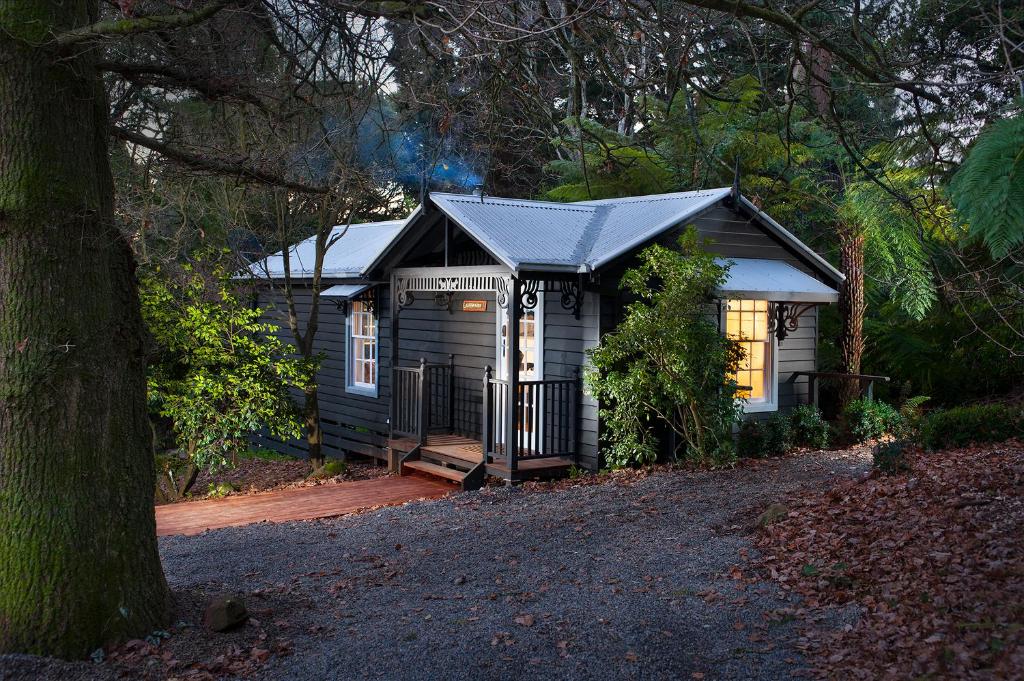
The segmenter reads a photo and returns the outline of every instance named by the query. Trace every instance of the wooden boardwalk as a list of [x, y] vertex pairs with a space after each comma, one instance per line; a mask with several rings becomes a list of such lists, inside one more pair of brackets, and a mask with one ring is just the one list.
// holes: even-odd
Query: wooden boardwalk
[[264, 521], [281, 522], [331, 517], [345, 514], [364, 508], [399, 504], [418, 499], [438, 498], [456, 490], [453, 485], [435, 479], [417, 476], [389, 477], [312, 487], [280, 490], [261, 494], [232, 496], [227, 498], [162, 505], [156, 507], [157, 535], [194, 535], [210, 529], [245, 525]]

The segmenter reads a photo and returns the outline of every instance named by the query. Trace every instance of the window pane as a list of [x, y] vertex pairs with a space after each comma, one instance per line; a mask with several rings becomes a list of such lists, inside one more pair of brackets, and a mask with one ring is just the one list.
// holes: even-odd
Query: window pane
[[765, 397], [764, 384], [764, 376], [762, 371], [753, 371], [749, 373], [749, 385], [751, 386], [750, 399], [762, 399]]
[[769, 383], [771, 366], [770, 358], [772, 338], [768, 331], [768, 301], [758, 300], [735, 300], [726, 302], [725, 331], [728, 338], [740, 341], [738, 344], [743, 353], [743, 359], [739, 362], [737, 374], [733, 378], [739, 386], [749, 386], [749, 389], [739, 390], [738, 395], [752, 401], [765, 400], [770, 397]]

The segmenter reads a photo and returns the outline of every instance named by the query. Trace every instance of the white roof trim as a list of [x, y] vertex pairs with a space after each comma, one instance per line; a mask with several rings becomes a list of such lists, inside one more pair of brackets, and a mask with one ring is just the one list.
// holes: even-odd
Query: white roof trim
[[320, 292], [320, 297], [328, 297], [349, 300], [354, 298], [361, 294], [373, 286], [373, 284], [342, 284], [331, 286]]
[[802, 253], [832, 277], [837, 284], [845, 281], [846, 276], [812, 249], [741, 194], [739, 198], [740, 203], [755, 214], [771, 231]]
[[727, 279], [718, 290], [723, 297], [733, 299], [750, 299], [780, 302], [824, 303], [834, 303], [838, 301], [839, 295], [837, 291], [786, 262], [779, 260], [736, 258], [716, 258], [716, 263], [729, 265]]

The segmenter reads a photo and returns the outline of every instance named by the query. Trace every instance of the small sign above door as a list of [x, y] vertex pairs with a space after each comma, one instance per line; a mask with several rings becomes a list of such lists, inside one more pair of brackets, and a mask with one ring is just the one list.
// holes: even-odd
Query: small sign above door
[[467, 312], [487, 312], [487, 300], [462, 300], [462, 311]]

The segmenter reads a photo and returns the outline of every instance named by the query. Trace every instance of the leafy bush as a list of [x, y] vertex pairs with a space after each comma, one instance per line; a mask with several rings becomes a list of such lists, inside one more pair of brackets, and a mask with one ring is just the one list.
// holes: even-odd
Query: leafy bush
[[1024, 437], [1024, 411], [1021, 406], [1012, 406], [1000, 404], [985, 404], [958, 407], [936, 412], [924, 419], [922, 426], [922, 442], [927, 448], [934, 449], [945, 447], [959, 447], [975, 442], [994, 442], [1016, 437]]
[[823, 449], [828, 446], [830, 435], [830, 429], [829, 425], [816, 405], [810, 404], [805, 404], [797, 407], [789, 413], [789, 417], [792, 433], [792, 440], [794, 445], [819, 449]]
[[777, 412], [766, 420], [745, 420], [740, 427], [737, 445], [740, 456], [751, 458], [759, 458], [782, 455], [792, 448], [793, 443], [790, 419], [783, 412]]
[[602, 403], [601, 415], [607, 425], [606, 459], [611, 467], [655, 461], [658, 453], [660, 432], [674, 432], [680, 445], [672, 455], [705, 464], [723, 465], [735, 457], [731, 430], [739, 413], [735, 381], [726, 377], [735, 372], [743, 351], [721, 333], [707, 312], [717, 289], [725, 279], [727, 269], [699, 247], [696, 232], [691, 226], [679, 240], [679, 252], [656, 244], [640, 253], [641, 265], [624, 273], [622, 285], [635, 296], [617, 329], [603, 338], [600, 346], [589, 353], [592, 368], [586, 374], [588, 390]]
[[904, 424], [899, 412], [893, 406], [881, 401], [864, 398], [851, 401], [844, 412], [845, 419], [847, 428], [852, 436], [859, 442], [875, 439], [887, 434], [903, 432]]
[[[248, 435], [264, 428], [268, 434], [284, 438], [297, 437], [301, 434], [300, 416], [289, 395], [289, 388], [302, 388], [313, 377], [315, 367], [304, 361], [290, 358], [291, 348], [273, 335], [274, 327], [259, 321], [263, 311], [236, 297], [228, 273], [216, 265], [206, 277], [191, 265], [185, 265], [179, 276], [169, 276], [157, 268], [143, 273], [139, 286], [143, 316], [156, 346], [149, 369], [148, 392], [151, 411], [171, 421], [177, 444], [196, 468], [217, 469], [246, 449]], [[181, 494], [186, 493], [196, 477], [194, 470]]]
[[872, 452], [874, 468], [887, 475], [893, 475], [908, 471], [910, 467], [906, 459], [905, 453], [908, 443], [903, 440], [896, 440], [879, 444], [874, 447]]

